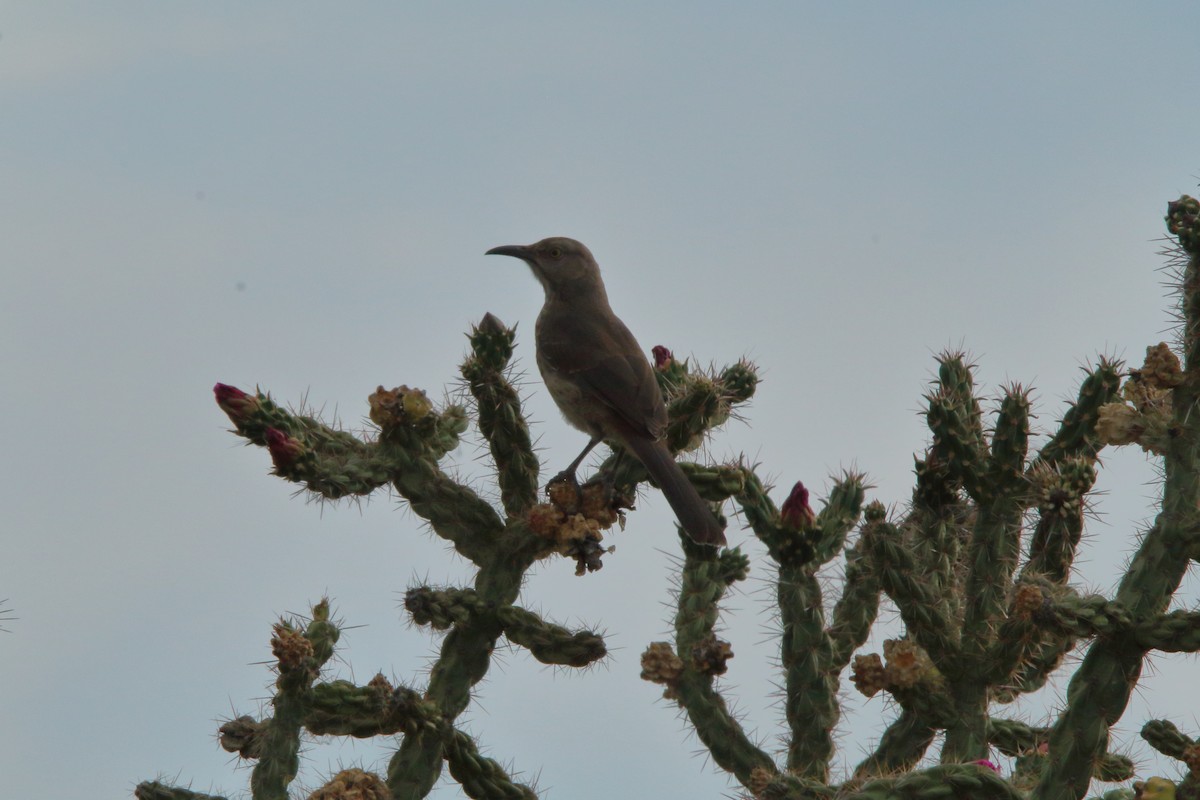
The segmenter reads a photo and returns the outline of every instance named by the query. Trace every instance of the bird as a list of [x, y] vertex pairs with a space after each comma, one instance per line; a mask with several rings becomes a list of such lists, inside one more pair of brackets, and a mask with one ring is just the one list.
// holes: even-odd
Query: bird
[[579, 464], [595, 446], [606, 439], [616, 443], [639, 460], [665, 496], [687, 535], [697, 543], [722, 547], [726, 542], [724, 532], [711, 510], [688, 479], [662, 439], [667, 426], [667, 413], [662, 393], [646, 355], [629, 329], [612, 311], [598, 265], [589, 249], [573, 238], [550, 237], [529, 245], [507, 245], [491, 248], [485, 254], [515, 257], [526, 262], [544, 289], [545, 299], [535, 325], [536, 360], [545, 385], [567, 422], [590, 436], [590, 442], [561, 475], [573, 479]]

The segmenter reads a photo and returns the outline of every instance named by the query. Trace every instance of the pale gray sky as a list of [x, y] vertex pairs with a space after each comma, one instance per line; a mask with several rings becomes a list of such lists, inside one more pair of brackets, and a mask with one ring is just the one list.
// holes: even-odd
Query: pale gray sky
[[[348, 626], [335, 675], [365, 681], [378, 670], [419, 687], [437, 641], [405, 624], [398, 597], [414, 581], [462, 583], [470, 573], [393, 498], [380, 496], [362, 508], [307, 505], [269, 473], [267, 453], [238, 445], [209, 391], [216, 380], [310, 404], [357, 426], [377, 384], [423, 386], [437, 399], [455, 381], [467, 326], [488, 311], [519, 327], [519, 360], [528, 371], [540, 289], [521, 263], [482, 256], [487, 247], [565, 234], [586, 241], [603, 265], [613, 305], [643, 342], [720, 365], [749, 354], [766, 373], [748, 419], [713, 438], [714, 458], [746, 453], [784, 487], [801, 478], [821, 494], [828, 475], [852, 464], [870, 474], [878, 500], [902, 504], [910, 491], [912, 454], [926, 442], [917, 410], [938, 349], [961, 344], [976, 354], [989, 391], [1009, 380], [1036, 385], [1041, 424], [1051, 425], [1097, 352], [1137, 358], [1169, 325], [1157, 254], [1165, 202], [1193, 189], [1200, 164], [1196, 3], [836, 4], [607, 3], [387, 4], [40, 2], [7, 4], [0, 16], [0, 215], [5, 254], [3, 304], [5, 546], [0, 591], [14, 617], [1, 635], [0, 785], [11, 798], [120, 797], [156, 774], [237, 796], [249, 779], [214, 742], [218, 717], [257, 711], [267, 694], [270, 623], [328, 593]], [[559, 798], [719, 796], [732, 790], [654, 687], [638, 679], [640, 651], [667, 631], [673, 536], [669, 509], [648, 495], [601, 572], [580, 580], [565, 560], [541, 564], [523, 600], [560, 623], [602, 625], [615, 652], [605, 667], [580, 675], [544, 669], [522, 651], [502, 655], [462, 723], [487, 749]], [[751, 541], [752, 580], [725, 620], [736, 654], [724, 686], [751, 728], [769, 744], [780, 734], [766, 560]], [[1156, 494], [1153, 469], [1138, 452], [1110, 455], [1078, 584], [1110, 591]], [[1121, 727], [1119, 744], [1151, 759], [1135, 733], [1148, 716], [1165, 714], [1196, 734], [1195, 661], [1162, 656]], [[583, 443], [556, 412], [532, 370], [525, 386], [547, 468], [557, 472]], [[340, 763], [383, 769], [385, 748], [337, 740], [307, 749], [302, 784], [313, 788]], [[894, 712], [880, 697], [863, 704], [851, 691], [838, 764], [853, 765]], [[453, 455], [463, 474], [486, 490], [487, 466], [470, 445]], [[1060, 701], [1056, 688], [1025, 709], [1035, 723]], [[1189, 578], [1180, 604], [1193, 606], [1196, 586]]]

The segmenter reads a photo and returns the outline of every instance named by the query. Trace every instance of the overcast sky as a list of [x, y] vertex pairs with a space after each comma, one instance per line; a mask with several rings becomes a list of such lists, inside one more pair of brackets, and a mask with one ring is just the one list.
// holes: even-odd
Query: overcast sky
[[[959, 345], [974, 353], [988, 394], [1010, 380], [1035, 385], [1040, 426], [1053, 426], [1087, 365], [1101, 352], [1136, 359], [1170, 332], [1158, 251], [1166, 202], [1194, 189], [1200, 169], [1197, 4], [930, 4], [517, 3], [391, 4], [48, 2], [6, 3], [0, 18], [0, 229], [3, 233], [4, 539], [0, 592], [10, 616], [0, 637], [0, 787], [9, 798], [122, 797], [155, 776], [239, 796], [249, 777], [214, 741], [220, 718], [259, 711], [267, 695], [270, 623], [329, 594], [348, 629], [330, 675], [365, 682], [378, 671], [420, 689], [437, 640], [410, 626], [397, 604], [411, 584], [463, 584], [471, 572], [394, 497], [380, 495], [361, 507], [307, 504], [272, 475], [266, 452], [240, 446], [210, 394], [215, 381], [264, 390], [358, 427], [377, 384], [422, 386], [439, 402], [455, 384], [468, 326], [489, 311], [519, 329], [518, 361], [547, 472], [561, 470], [585, 440], [562, 421], [536, 375], [530, 341], [541, 289], [519, 261], [483, 257], [486, 248], [564, 234], [586, 242], [602, 263], [612, 304], [647, 349], [658, 343], [706, 364], [753, 357], [766, 377], [751, 409], [710, 444], [715, 460], [746, 454], [784, 490], [800, 478], [822, 496], [829, 476], [850, 465], [869, 473], [873, 498], [901, 505], [910, 495], [912, 456], [927, 440], [918, 411], [938, 350]], [[521, 600], [556, 622], [606, 629], [613, 657], [585, 675], [552, 671], [517, 649], [502, 655], [460, 723], [492, 754], [558, 798], [721, 796], [734, 790], [653, 685], [638, 680], [640, 651], [668, 631], [674, 528], [662, 497], [647, 494], [600, 573], [577, 579], [568, 560], [539, 564]], [[753, 557], [752, 577], [724, 620], [736, 654], [722, 687], [768, 748], [781, 733], [767, 560], [746, 531], [730, 531]], [[1077, 586], [1109, 593], [1154, 503], [1154, 469], [1138, 451], [1108, 455]], [[1135, 732], [1153, 715], [1200, 734], [1194, 660], [1159, 656], [1114, 745], [1156, 765]], [[330, 741], [307, 748], [297, 796], [343, 764], [384, 770], [389, 743]], [[847, 685], [838, 768], [853, 767], [895, 711], [881, 696], [863, 703]], [[483, 452], [470, 442], [450, 457], [466, 481], [492, 492]], [[1023, 709], [1038, 724], [1061, 700], [1061, 683]], [[1189, 577], [1177, 604], [1193, 608], [1197, 586]], [[436, 797], [460, 797], [456, 784], [442, 782]]]

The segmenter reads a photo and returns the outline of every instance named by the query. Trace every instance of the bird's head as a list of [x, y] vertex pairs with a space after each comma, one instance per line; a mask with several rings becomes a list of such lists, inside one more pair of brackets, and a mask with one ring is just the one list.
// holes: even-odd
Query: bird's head
[[589, 249], [574, 239], [563, 237], [550, 237], [531, 245], [508, 245], [495, 247], [487, 251], [487, 255], [505, 255], [519, 258], [525, 261], [546, 290], [548, 296], [585, 289], [594, 290], [594, 286], [601, 285], [599, 268]]

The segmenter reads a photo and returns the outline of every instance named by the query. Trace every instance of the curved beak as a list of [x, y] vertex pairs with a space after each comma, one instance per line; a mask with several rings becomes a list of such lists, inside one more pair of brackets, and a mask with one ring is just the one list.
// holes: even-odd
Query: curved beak
[[514, 245], [505, 245], [492, 248], [484, 253], [487, 255], [503, 255], [515, 257], [527, 261], [531, 261], [533, 254], [530, 246]]

